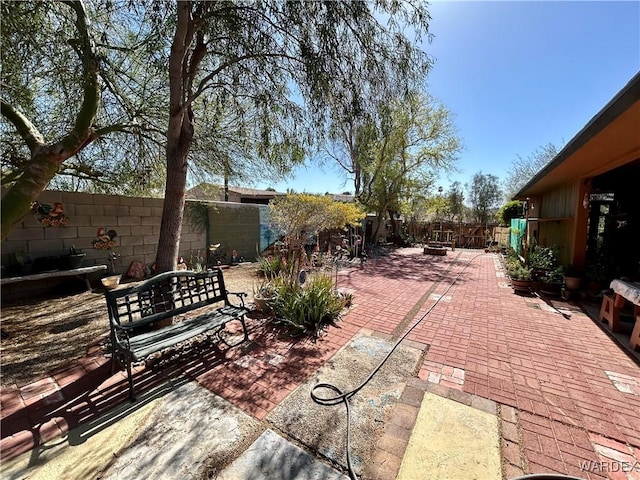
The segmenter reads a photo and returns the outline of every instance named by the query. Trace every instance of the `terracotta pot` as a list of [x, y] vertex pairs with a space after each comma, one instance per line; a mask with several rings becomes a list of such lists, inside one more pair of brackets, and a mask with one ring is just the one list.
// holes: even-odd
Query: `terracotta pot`
[[579, 290], [581, 286], [582, 281], [582, 277], [575, 277], [565, 276], [564, 278], [565, 288], [569, 290]]
[[532, 281], [530, 280], [521, 280], [511, 278], [511, 285], [515, 293], [516, 292], [530, 292], [531, 290]]

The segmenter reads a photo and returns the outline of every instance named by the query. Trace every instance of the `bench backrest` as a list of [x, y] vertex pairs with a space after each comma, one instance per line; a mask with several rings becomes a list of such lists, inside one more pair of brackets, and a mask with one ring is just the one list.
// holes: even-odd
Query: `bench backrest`
[[113, 290], [106, 290], [105, 294], [110, 321], [114, 325], [143, 325], [152, 323], [211, 304], [222, 302], [229, 305], [222, 272], [219, 268], [208, 272], [176, 271], [162, 273], [135, 286]]

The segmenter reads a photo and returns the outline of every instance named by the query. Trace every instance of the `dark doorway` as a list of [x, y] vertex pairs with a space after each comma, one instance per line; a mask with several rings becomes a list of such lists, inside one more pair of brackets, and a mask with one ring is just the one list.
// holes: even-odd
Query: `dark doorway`
[[613, 278], [627, 277], [631, 279], [640, 279], [640, 191], [640, 159], [593, 178], [589, 204], [588, 236], [587, 243], [587, 264], [593, 273], [599, 273], [605, 282]]

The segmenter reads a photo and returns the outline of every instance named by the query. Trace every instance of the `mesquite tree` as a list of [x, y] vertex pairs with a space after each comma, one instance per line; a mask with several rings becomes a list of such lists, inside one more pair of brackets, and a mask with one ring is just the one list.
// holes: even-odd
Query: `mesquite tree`
[[163, 38], [162, 23], [158, 21], [152, 29], [142, 6], [102, 0], [86, 3], [80, 0], [60, 2], [26, 1], [3, 1], [0, 5], [3, 21], [1, 33], [3, 50], [1, 110], [2, 184], [6, 189], [2, 199], [2, 239], [29, 213], [32, 203], [51, 182], [64, 178], [54, 186], [76, 188], [92, 186], [95, 192], [135, 194], [145, 190], [155, 172], [164, 173], [163, 166], [156, 164], [159, 139], [166, 129], [153, 107], [162, 105], [163, 80], [158, 72], [166, 68], [156, 52], [161, 51], [159, 39]]
[[[206, 126], [198, 126], [197, 101], [202, 98], [243, 97], [260, 113], [259, 130], [262, 150], [269, 151], [275, 144], [284, 155], [289, 155], [321, 132], [329, 117], [342, 119], [356, 117], [388, 97], [391, 90], [423, 78], [430, 61], [402, 34], [406, 28], [413, 28], [416, 39], [428, 31], [429, 16], [425, 5], [383, 0], [376, 2], [353, 1], [335, 2], [263, 0], [256, 2], [209, 2], [177, 1], [175, 29], [170, 50], [169, 69], [170, 98], [166, 153], [167, 178], [162, 223], [156, 265], [158, 271], [172, 269], [176, 265], [184, 208], [184, 196], [191, 148], [198, 129], [205, 130]], [[274, 125], [284, 123], [290, 126], [293, 135], [285, 136], [273, 129]], [[383, 13], [387, 15], [386, 27], [379, 23]]]
[[451, 168], [461, 147], [451, 115], [447, 109], [426, 93], [412, 91], [378, 107], [377, 122], [371, 120], [364, 125], [354, 129], [343, 129], [344, 137], [335, 137], [336, 141], [349, 146], [347, 161], [355, 180], [356, 197], [369, 211], [376, 212], [378, 218], [377, 229], [373, 234], [374, 240], [386, 214], [391, 218], [399, 213], [409, 197], [417, 192], [428, 190], [432, 184], [435, 172]]
[[2, 198], [2, 237], [6, 237], [12, 227], [30, 212], [31, 202], [35, 200], [58, 170], [63, 162], [96, 138], [94, 123], [99, 106], [101, 93], [98, 78], [98, 56], [93, 42], [89, 34], [89, 21], [83, 4], [79, 2], [65, 2], [74, 11], [76, 36], [74, 46], [82, 66], [83, 75], [81, 80], [82, 102], [75, 115], [75, 120], [68, 130], [55, 141], [47, 142], [42, 134], [29, 118], [2, 97], [0, 103], [2, 116], [13, 125], [30, 151], [30, 159], [24, 161], [20, 169], [12, 172], [16, 179], [15, 183]]

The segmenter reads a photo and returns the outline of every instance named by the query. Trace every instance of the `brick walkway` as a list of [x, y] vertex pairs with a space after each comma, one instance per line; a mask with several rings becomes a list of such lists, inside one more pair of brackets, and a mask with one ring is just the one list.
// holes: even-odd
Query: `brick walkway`
[[[640, 479], [640, 368], [598, 325], [574, 307], [567, 319], [538, 298], [514, 295], [503, 276], [497, 256], [459, 249], [443, 257], [422, 255], [419, 249], [402, 249], [388, 257], [370, 260], [364, 267], [340, 271], [339, 288], [355, 293], [354, 305], [340, 324], [318, 340], [282, 340], [258, 319], [248, 321], [251, 343], [225, 353], [206, 346], [136, 371], [136, 387], [147, 392], [160, 386], [168, 375], [188, 381], [194, 380], [261, 420], [359, 331], [397, 341], [428, 309], [433, 311], [406, 337], [409, 344], [424, 351], [424, 362], [416, 378], [410, 379], [376, 452], [375, 462], [383, 465], [379, 478], [395, 478], [424, 390], [500, 415], [504, 478], [531, 473], [554, 472], [586, 478]], [[107, 359], [96, 348], [87, 358], [30, 385], [2, 390], [2, 458], [9, 459], [80, 424], [95, 420], [115, 405], [127, 402], [126, 377], [121, 373], [111, 376]], [[445, 291], [457, 275], [457, 284]]]

